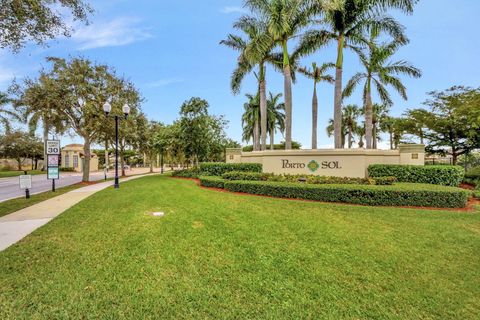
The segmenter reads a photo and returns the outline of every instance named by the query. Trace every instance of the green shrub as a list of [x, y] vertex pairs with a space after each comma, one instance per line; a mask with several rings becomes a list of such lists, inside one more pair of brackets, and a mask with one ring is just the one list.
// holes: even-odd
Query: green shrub
[[225, 181], [225, 189], [229, 191], [286, 198], [303, 199], [327, 202], [336, 202], [377, 206], [379, 205], [392, 206], [411, 206], [430, 207], [453, 208], [462, 208], [466, 206], [470, 192], [456, 188], [423, 184], [408, 184], [404, 183], [391, 186], [351, 185], [330, 185], [326, 184], [322, 185], [314, 185], [294, 183], [262, 182], [256, 181]]
[[219, 188], [223, 189], [224, 187], [225, 180], [219, 177], [213, 176], [200, 176], [199, 178], [201, 186], [215, 188]]
[[397, 177], [398, 182], [419, 183], [432, 184], [448, 186], [459, 186], [464, 177], [464, 169], [458, 166], [437, 166], [439, 165], [431, 166], [394, 165], [370, 165], [368, 169], [369, 175], [371, 178], [386, 177]]
[[266, 181], [273, 174], [254, 172], [248, 172], [234, 171], [232, 172], [227, 172], [222, 175], [222, 178], [226, 180], [240, 180], [259, 181]]
[[200, 170], [202, 175], [209, 176], [221, 176], [225, 173], [234, 171], [249, 172], [262, 172], [262, 165], [257, 163], [200, 163]]
[[71, 167], [60, 167], [59, 171], [60, 170], [62, 172], [75, 172], [75, 168]]
[[198, 168], [194, 167], [192, 168], [181, 170], [177, 170], [172, 172], [172, 176], [174, 177], [191, 178], [198, 178], [200, 175], [200, 171]]
[[373, 179], [375, 183], [375, 185], [393, 185], [396, 181], [397, 183], [397, 178], [395, 177], [378, 177]]
[[466, 172], [464, 180], [464, 182], [478, 187], [480, 186], [480, 167], [475, 167]]

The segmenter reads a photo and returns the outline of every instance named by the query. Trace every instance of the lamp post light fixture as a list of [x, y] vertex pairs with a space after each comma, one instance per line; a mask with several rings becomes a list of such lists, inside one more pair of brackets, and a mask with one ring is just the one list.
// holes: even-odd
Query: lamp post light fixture
[[[118, 165], [118, 128], [119, 126], [120, 116], [116, 115], [111, 116], [115, 119], [115, 169], [114, 188], [117, 189], [121, 186], [119, 184]], [[108, 117], [110, 115], [112, 108], [111, 104], [107, 101], [103, 106], [103, 112], [104, 110], [106, 116]], [[124, 113], [124, 118], [127, 119], [130, 112], [130, 107], [127, 103], [122, 107], [123, 115]]]

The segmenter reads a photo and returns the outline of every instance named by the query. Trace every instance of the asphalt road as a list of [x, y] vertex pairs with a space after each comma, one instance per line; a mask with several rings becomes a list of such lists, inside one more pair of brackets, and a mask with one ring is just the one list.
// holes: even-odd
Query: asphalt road
[[[19, 197], [25, 196], [25, 191], [20, 189], [19, 188], [19, 177], [12, 177], [10, 178], [0, 178], [0, 202]], [[52, 181], [48, 180], [46, 175], [32, 175], [32, 189], [30, 189], [30, 194], [35, 194], [51, 190], [52, 186]], [[60, 188], [78, 183], [82, 181], [82, 173], [68, 173], [62, 172], [60, 178], [61, 179], [55, 181], [56, 188]], [[90, 173], [90, 181], [96, 181], [104, 179], [104, 175], [103, 172]], [[149, 169], [134, 169], [127, 172], [127, 175], [147, 173]], [[113, 171], [109, 171], [108, 177], [113, 177], [114, 175]]]

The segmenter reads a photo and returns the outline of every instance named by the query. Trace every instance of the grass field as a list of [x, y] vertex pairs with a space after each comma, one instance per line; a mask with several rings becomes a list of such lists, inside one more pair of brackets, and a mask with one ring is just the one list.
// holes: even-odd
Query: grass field
[[[204, 319], [209, 318], [240, 319], [477, 319], [480, 312], [480, 214], [406, 209], [381, 208], [315, 203], [224, 193], [200, 188], [191, 181], [152, 176], [122, 184], [121, 190], [107, 189], [82, 202], [20, 242], [0, 254], [0, 319], [57, 319], [61, 318], [110, 319]], [[164, 211], [167, 215], [161, 219], [147, 214], [153, 211]]]
[[[0, 171], [0, 178], [14, 177], [19, 176], [24, 174], [24, 171]], [[42, 170], [29, 170], [28, 169], [27, 174], [32, 175], [45, 174], [47, 173], [40, 171]]]
[[64, 187], [56, 189], [56, 192], [49, 191], [33, 195], [28, 199], [24, 197], [18, 198], [13, 199], [2, 202], [0, 202], [0, 217], [4, 216], [8, 214], [22, 209], [33, 205], [68, 192], [82, 187], [83, 186], [79, 184]]

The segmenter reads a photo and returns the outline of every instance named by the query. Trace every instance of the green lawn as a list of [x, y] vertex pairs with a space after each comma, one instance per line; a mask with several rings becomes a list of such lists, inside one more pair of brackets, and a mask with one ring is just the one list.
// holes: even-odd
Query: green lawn
[[0, 217], [4, 216], [10, 213], [14, 212], [41, 202], [60, 195], [65, 193], [82, 187], [83, 186], [79, 184], [75, 184], [77, 185], [73, 185], [56, 189], [56, 192], [49, 191], [33, 195], [28, 199], [24, 197], [8, 200], [0, 203]]
[[[24, 171], [0, 171], [0, 178], [14, 177], [19, 176], [24, 174]], [[27, 170], [27, 174], [31, 175], [46, 174], [46, 172], [42, 172], [41, 170]]]
[[[59, 318], [118, 319], [205, 319], [210, 318], [239, 319], [477, 319], [480, 312], [480, 214], [326, 204], [222, 193], [197, 187], [194, 182], [157, 176], [152, 176], [122, 184], [121, 190], [107, 189], [82, 202], [16, 245], [0, 253], [0, 319], [55, 319]], [[166, 216], [160, 219], [146, 214], [153, 211], [166, 211]]]

